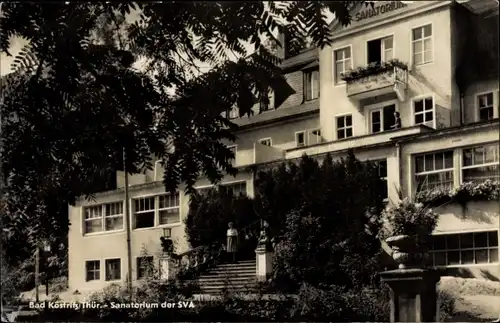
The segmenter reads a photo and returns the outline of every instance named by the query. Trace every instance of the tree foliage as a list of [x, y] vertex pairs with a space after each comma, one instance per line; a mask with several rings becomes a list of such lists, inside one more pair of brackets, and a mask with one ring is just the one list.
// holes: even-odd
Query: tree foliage
[[260, 219], [254, 211], [253, 200], [245, 195], [234, 196], [232, 190], [225, 189], [223, 186], [219, 188], [211, 190], [205, 194], [197, 194], [193, 196], [190, 202], [189, 211], [186, 221], [186, 230], [188, 241], [192, 247], [196, 247], [216, 243], [225, 243], [227, 227], [231, 221], [239, 231], [241, 240], [244, 240], [246, 232], [252, 230], [252, 235], [257, 236], [259, 226], [252, 225]]
[[256, 188], [257, 193], [256, 204], [263, 216], [270, 224], [279, 241], [276, 247], [275, 278], [278, 285], [291, 287], [301, 282], [306, 282], [315, 286], [334, 284], [348, 287], [369, 282], [377, 271], [380, 244], [377, 237], [380, 226], [380, 215], [384, 207], [384, 196], [387, 188], [379, 176], [375, 163], [358, 161], [352, 153], [347, 158], [335, 162], [328, 155], [320, 166], [315, 159], [304, 156], [298, 164], [290, 163], [271, 170], [263, 171], [258, 174]]
[[[260, 93], [279, 86], [285, 82], [276, 63], [280, 61], [262, 45], [262, 37], [274, 38], [272, 31], [287, 29], [290, 42], [308, 32], [316, 45], [323, 46], [329, 42], [330, 34], [323, 10], [329, 9], [344, 25], [349, 22], [348, 8], [359, 1], [322, 2], [310, 1], [292, 2], [285, 6], [271, 1], [268, 6], [259, 2], [138, 2], [118, 3], [112, 2], [2, 3], [2, 32], [0, 36], [0, 50], [8, 55], [13, 36], [29, 41], [14, 59], [12, 74], [2, 79], [2, 173], [7, 183], [4, 197], [6, 204], [3, 220], [8, 258], [12, 260], [26, 258], [40, 239], [49, 239], [56, 247], [68, 231], [67, 203], [73, 204], [78, 196], [88, 196], [97, 191], [111, 188], [110, 177], [124, 164], [122, 150], [126, 152], [126, 171], [134, 173], [151, 167], [153, 155], [164, 161], [165, 168], [164, 185], [169, 192], [184, 182], [189, 193], [200, 175], [215, 183], [225, 174], [235, 174], [235, 169], [231, 165], [232, 152], [221, 142], [234, 140], [235, 125], [220, 115], [236, 104], [241, 115], [249, 114]], [[191, 72], [197, 68], [195, 63], [208, 63], [215, 66], [211, 71], [202, 75]], [[138, 20], [127, 26], [123, 18], [133, 12], [140, 13]], [[137, 70], [134, 64], [140, 58], [146, 59], [145, 70]], [[249, 56], [242, 42], [253, 44], [255, 51]], [[237, 60], [228, 60], [229, 52], [236, 56]]]

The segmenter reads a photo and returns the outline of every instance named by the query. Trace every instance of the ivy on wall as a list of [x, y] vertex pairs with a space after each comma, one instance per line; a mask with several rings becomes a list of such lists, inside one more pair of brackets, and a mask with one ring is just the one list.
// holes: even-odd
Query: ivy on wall
[[481, 183], [467, 182], [453, 189], [436, 189], [419, 192], [415, 197], [415, 202], [422, 203], [427, 206], [432, 207], [440, 206], [447, 203], [454, 202], [464, 205], [468, 202], [473, 201], [485, 201], [489, 200], [494, 201], [499, 201], [500, 195], [500, 182], [488, 179]]

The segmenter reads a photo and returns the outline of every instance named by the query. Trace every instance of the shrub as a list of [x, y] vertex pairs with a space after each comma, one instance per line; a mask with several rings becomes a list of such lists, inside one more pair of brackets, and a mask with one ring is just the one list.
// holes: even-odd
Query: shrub
[[[351, 287], [371, 283], [378, 271], [382, 269], [379, 261], [381, 246], [377, 236], [380, 225], [379, 217], [384, 205], [383, 197], [387, 189], [378, 174], [376, 165], [370, 162], [362, 163], [350, 153], [347, 158], [334, 163], [328, 155], [321, 165], [311, 158], [304, 156], [298, 165], [291, 165], [287, 168], [281, 167], [267, 175], [263, 174], [259, 184], [259, 199], [272, 213], [270, 217], [282, 218], [284, 212], [286, 220], [277, 223], [286, 227], [276, 229], [281, 237], [276, 246], [275, 254], [273, 283], [280, 288], [294, 289], [299, 286], [302, 282], [317, 286], [323, 283], [341, 285], [347, 284]], [[289, 198], [285, 202], [280, 194]], [[275, 191], [277, 187], [285, 191]], [[283, 175], [288, 172], [289, 179]], [[275, 179], [282, 181], [282, 183], [275, 182]]]
[[405, 198], [396, 205], [390, 207], [381, 214], [383, 218], [388, 221], [388, 226], [381, 232], [383, 237], [386, 238], [390, 236], [404, 235], [417, 236], [423, 236], [431, 234], [436, 227], [439, 215], [431, 209], [421, 203], [417, 203], [407, 198]]
[[[254, 211], [252, 199], [244, 195], [233, 196], [233, 192], [222, 187], [217, 190], [215, 189], [209, 190], [207, 194], [197, 194], [192, 196], [190, 203], [189, 212], [186, 219], [186, 232], [189, 243], [194, 248], [213, 244], [217, 242], [225, 243], [227, 227], [229, 222], [233, 222], [237, 230], [246, 227], [255, 222], [259, 219]], [[239, 241], [244, 243], [244, 238]]]
[[449, 321], [447, 320], [451, 319], [456, 312], [455, 302], [456, 302], [454, 297], [450, 294], [447, 292], [443, 290], [439, 290], [438, 295], [439, 312], [440, 316], [439, 318], [440, 322]]

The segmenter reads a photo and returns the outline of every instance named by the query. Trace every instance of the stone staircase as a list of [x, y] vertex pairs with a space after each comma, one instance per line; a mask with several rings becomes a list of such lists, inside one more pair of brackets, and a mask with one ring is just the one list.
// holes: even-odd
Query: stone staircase
[[220, 295], [225, 291], [233, 293], [254, 293], [257, 291], [256, 276], [256, 259], [251, 260], [243, 260], [233, 264], [229, 263], [220, 264], [213, 268], [209, 269], [198, 277], [197, 280], [202, 294], [213, 295]]

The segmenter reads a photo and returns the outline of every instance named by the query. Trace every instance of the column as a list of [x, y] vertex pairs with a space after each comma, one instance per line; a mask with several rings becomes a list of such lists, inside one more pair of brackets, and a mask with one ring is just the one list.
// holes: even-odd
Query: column
[[167, 281], [173, 278], [173, 268], [170, 256], [166, 255], [164, 255], [160, 257], [160, 264], [159, 268], [160, 272], [160, 279], [163, 280]]
[[438, 297], [436, 286], [440, 279], [439, 273], [431, 269], [398, 269], [380, 273], [381, 280], [389, 285], [391, 292], [391, 305], [390, 322], [437, 322], [439, 318]]
[[256, 276], [258, 281], [263, 282], [267, 281], [272, 272], [272, 264], [273, 252], [268, 248], [263, 247], [259, 247], [255, 250], [256, 254]]

